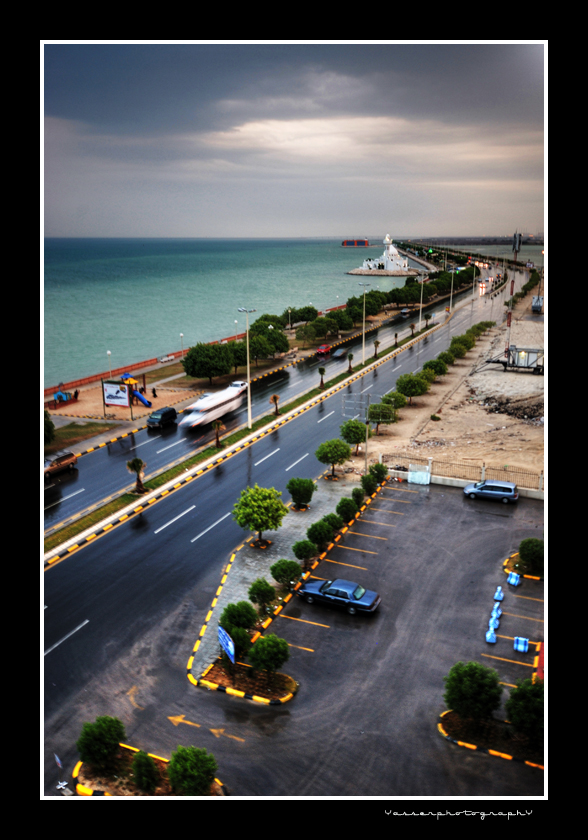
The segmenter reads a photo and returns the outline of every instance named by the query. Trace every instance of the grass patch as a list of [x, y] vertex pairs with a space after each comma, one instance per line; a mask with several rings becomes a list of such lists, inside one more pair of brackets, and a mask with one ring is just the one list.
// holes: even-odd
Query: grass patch
[[119, 426], [98, 421], [81, 424], [73, 422], [65, 426], [55, 429], [55, 435], [54, 439], [51, 443], [44, 446], [44, 454], [50, 454], [64, 448], [70, 448], [80, 442], [110, 430], [114, 431]]

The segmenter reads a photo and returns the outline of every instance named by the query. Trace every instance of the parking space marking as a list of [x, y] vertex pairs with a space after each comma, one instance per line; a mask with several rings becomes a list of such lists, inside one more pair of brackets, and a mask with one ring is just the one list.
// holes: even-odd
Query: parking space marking
[[289, 643], [288, 644], [289, 647], [293, 647], [299, 649], [310, 652], [316, 652], [312, 649], [308, 649], [310, 648], [303, 647]]
[[407, 489], [392, 486], [388, 486], [382, 489], [385, 491], [388, 490], [393, 490], [399, 492], [418, 493], [419, 491]]
[[406, 514], [400, 512], [386, 509], [382, 509], [374, 508], [372, 506], [371, 510], [375, 510], [376, 511], [389, 513], [397, 515], [404, 515]]
[[374, 520], [370, 520], [365, 518], [362, 519], [362, 524], [375, 524], [382, 525], [386, 527], [397, 527], [396, 525], [389, 523], [385, 523]]
[[385, 538], [374, 535], [369, 535], [358, 532], [349, 531], [348, 533], [356, 535], [364, 536], [365, 537], [378, 539], [386, 541], [388, 541], [388, 538]]
[[529, 600], [536, 601], [542, 603], [544, 603], [544, 599], [534, 598], [533, 598], [529, 596], [517, 595], [515, 593], [514, 597]]
[[330, 629], [330, 626], [311, 621], [298, 618], [290, 616], [280, 613], [278, 617], [286, 618], [290, 620], [300, 621], [300, 622], [312, 624], [312, 625], [324, 627]]
[[544, 623], [544, 620], [515, 614], [508, 613], [503, 611], [503, 615], [507, 615], [509, 616], [527, 620], [535, 621], [540, 623]]
[[[497, 637], [500, 638], [509, 640], [514, 641], [515, 637], [511, 637], [499, 634], [496, 634]], [[535, 645], [536, 647], [542, 643], [535, 641], [531, 640], [527, 640], [529, 641], [529, 645]]]
[[366, 553], [374, 554], [378, 554], [378, 552], [355, 548], [349, 546], [341, 545], [336, 545], [335, 547], [342, 549], [356, 551]]
[[488, 654], [482, 653], [481, 655], [487, 658], [490, 658], [515, 664], [533, 668], [536, 666], [532, 663], [527, 663], [501, 657], [493, 656]]
[[412, 502], [407, 500], [402, 500], [394, 498], [385, 498], [386, 501], [399, 503], [412, 504]]
[[[327, 562], [340, 565], [345, 565], [343, 566], [364, 570], [369, 570], [365, 567], [361, 567], [354, 565], [332, 560], [327, 559], [329, 558], [324, 558], [324, 562]], [[370, 552], [373, 553], [375, 552]]]

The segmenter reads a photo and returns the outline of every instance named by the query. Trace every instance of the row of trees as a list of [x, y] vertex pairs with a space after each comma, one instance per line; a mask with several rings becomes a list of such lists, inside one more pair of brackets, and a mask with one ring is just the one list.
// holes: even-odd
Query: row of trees
[[[126, 741], [125, 727], [121, 721], [115, 717], [101, 716], [93, 723], [84, 723], [76, 746], [82, 761], [88, 763], [94, 771], [112, 776], [119, 775], [122, 764], [122, 754], [120, 743]], [[178, 746], [167, 766], [167, 776], [175, 794], [189, 796], [200, 796], [209, 794], [217, 769], [217, 761], [206, 749]], [[160, 773], [153, 759], [142, 750], [134, 755], [131, 772], [133, 780], [139, 789], [147, 793], [152, 793], [160, 782]]]

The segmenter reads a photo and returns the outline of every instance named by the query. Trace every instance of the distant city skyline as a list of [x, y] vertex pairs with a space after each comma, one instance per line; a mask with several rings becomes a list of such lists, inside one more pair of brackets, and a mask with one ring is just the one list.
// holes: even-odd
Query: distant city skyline
[[74, 43], [44, 42], [44, 235], [54, 237], [362, 237], [377, 229], [396, 238], [510, 236], [515, 230], [538, 234], [544, 230], [544, 42], [414, 43], [404, 41], [379, 43]]

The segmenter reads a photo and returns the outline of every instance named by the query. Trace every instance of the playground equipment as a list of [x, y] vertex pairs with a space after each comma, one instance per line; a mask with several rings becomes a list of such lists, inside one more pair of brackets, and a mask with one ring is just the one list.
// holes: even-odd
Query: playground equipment
[[135, 397], [148, 408], [152, 408], [152, 403], [145, 398], [138, 390], [134, 390], [132, 386], [139, 384], [137, 380], [133, 379], [129, 373], [125, 372], [121, 377], [121, 379], [126, 385], [131, 386], [131, 391], [133, 396]]
[[53, 395], [53, 399], [46, 404], [46, 408], [53, 409], [59, 408], [78, 401], [78, 392], [73, 393], [71, 392], [66, 392], [63, 390], [63, 383], [58, 384], [58, 390]]

